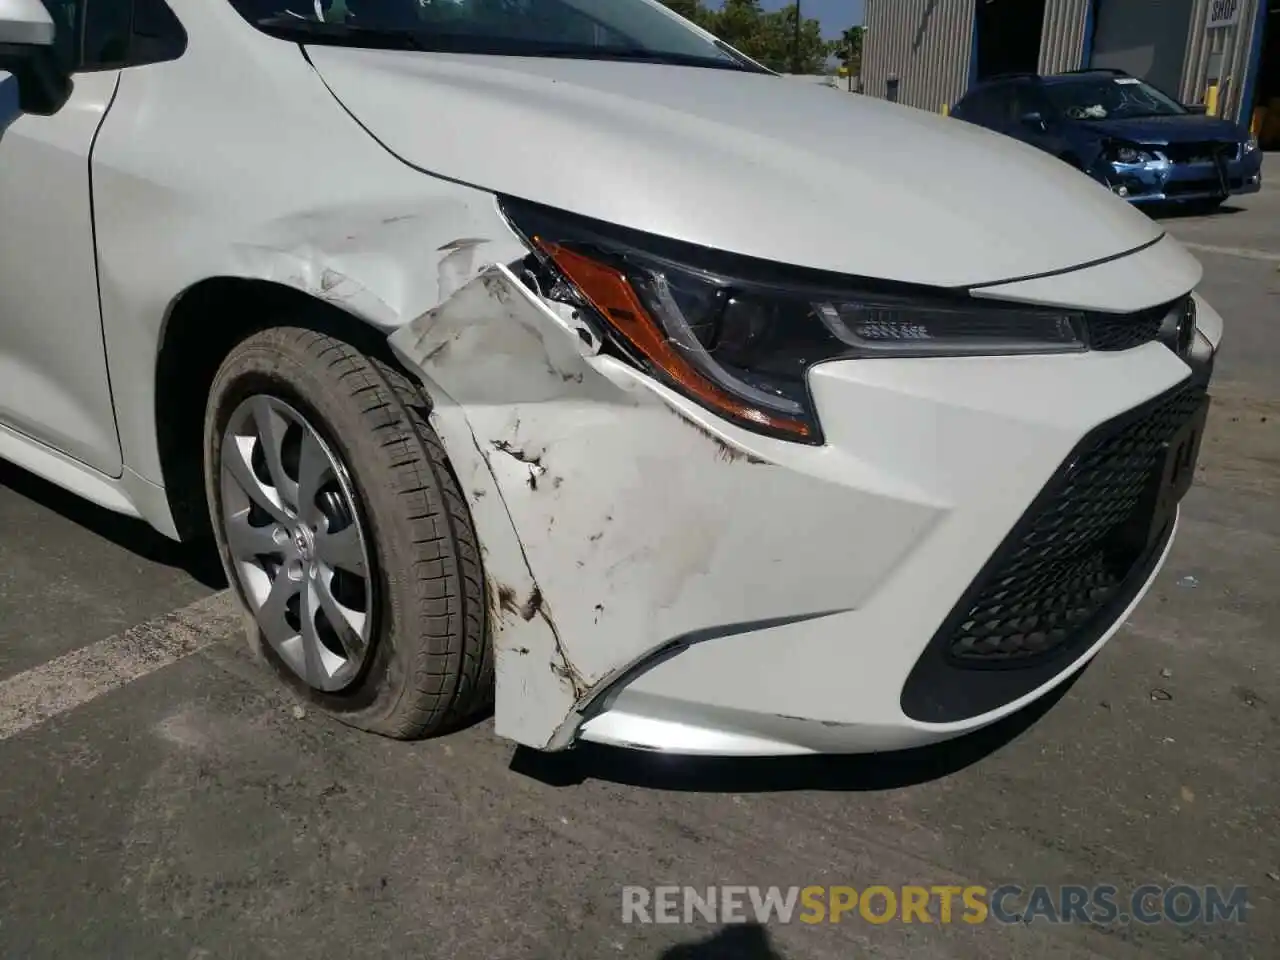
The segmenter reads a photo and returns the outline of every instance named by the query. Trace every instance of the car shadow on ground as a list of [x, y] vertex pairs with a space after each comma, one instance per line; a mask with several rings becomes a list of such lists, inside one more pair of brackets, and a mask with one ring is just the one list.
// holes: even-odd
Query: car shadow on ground
[[679, 944], [663, 952], [657, 960], [786, 960], [773, 946], [765, 929], [757, 923], [744, 923], [726, 927], [706, 939], [686, 944]]
[[1167, 205], [1153, 205], [1142, 208], [1151, 219], [1159, 221], [1209, 217], [1213, 218], [1229, 216], [1245, 212], [1246, 208], [1228, 204], [1216, 206], [1193, 204], [1169, 204]]
[[213, 546], [187, 546], [168, 539], [143, 521], [101, 508], [8, 462], [0, 461], [0, 487], [8, 488], [18, 495], [60, 515], [96, 535], [151, 562], [183, 570], [204, 586], [217, 590], [226, 588], [227, 582]]
[[670, 791], [744, 794], [809, 790], [844, 792], [862, 792], [896, 789], [945, 778], [999, 751], [1036, 723], [1065, 696], [1087, 669], [1088, 665], [1052, 692], [1005, 719], [966, 736], [935, 745], [908, 750], [864, 755], [811, 755], [770, 758], [728, 758], [676, 756], [582, 743], [562, 753], [545, 753], [521, 747], [514, 754], [509, 769], [552, 786], [575, 786], [592, 779], [623, 785]]

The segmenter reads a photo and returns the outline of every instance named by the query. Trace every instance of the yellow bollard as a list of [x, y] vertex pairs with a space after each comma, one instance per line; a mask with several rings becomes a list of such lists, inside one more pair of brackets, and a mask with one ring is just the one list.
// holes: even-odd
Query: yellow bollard
[[1205, 96], [1206, 114], [1210, 116], [1217, 116], [1218, 106], [1218, 97], [1219, 89], [1217, 84], [1211, 84], [1206, 89]]
[[949, 105], [944, 103], [941, 108], [941, 114], [944, 116], [949, 116]]

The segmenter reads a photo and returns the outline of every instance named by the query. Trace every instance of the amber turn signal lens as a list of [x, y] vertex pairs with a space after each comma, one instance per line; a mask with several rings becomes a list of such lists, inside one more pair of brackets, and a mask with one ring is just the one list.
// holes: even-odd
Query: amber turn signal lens
[[558, 244], [535, 236], [533, 242], [577, 288], [590, 303], [632, 347], [662, 371], [686, 392], [702, 403], [731, 419], [746, 421], [801, 438], [811, 436], [811, 427], [802, 421], [769, 413], [747, 404], [701, 374], [671, 342], [660, 324], [651, 316], [624, 273], [616, 268]]

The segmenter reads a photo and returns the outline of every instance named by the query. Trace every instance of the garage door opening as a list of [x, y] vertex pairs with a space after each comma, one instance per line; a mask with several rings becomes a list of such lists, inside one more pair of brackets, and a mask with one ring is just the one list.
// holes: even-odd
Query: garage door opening
[[1262, 40], [1261, 54], [1254, 107], [1262, 112], [1258, 128], [1259, 139], [1264, 149], [1280, 149], [1280, 0], [1271, 0], [1263, 26], [1264, 32]]
[[1038, 70], [1045, 11], [1045, 0], [977, 0], [975, 13], [976, 45], [976, 75], [979, 80], [1006, 73], [1034, 73]]
[[1138, 77], [1176, 98], [1180, 89], [1191, 24], [1195, 19], [1195, 0], [1100, 0], [1095, 6], [1095, 22], [1090, 67], [1119, 69]]

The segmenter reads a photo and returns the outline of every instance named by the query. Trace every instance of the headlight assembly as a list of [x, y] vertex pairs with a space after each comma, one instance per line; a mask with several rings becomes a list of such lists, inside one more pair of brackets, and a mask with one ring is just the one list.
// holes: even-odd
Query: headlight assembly
[[549, 281], [542, 284], [544, 294], [593, 312], [616, 350], [643, 370], [726, 419], [758, 432], [805, 443], [823, 442], [807, 387], [807, 371], [817, 363], [846, 358], [961, 356], [1075, 352], [1086, 349], [1083, 314], [977, 300], [962, 292], [918, 290], [876, 281], [859, 282], [724, 254], [578, 218], [520, 201], [501, 202], [509, 221], [524, 237]]
[[1154, 158], [1152, 154], [1136, 147], [1125, 145], [1117, 145], [1112, 147], [1110, 152], [1113, 162], [1118, 162], [1126, 164], [1144, 163], [1151, 162]]

